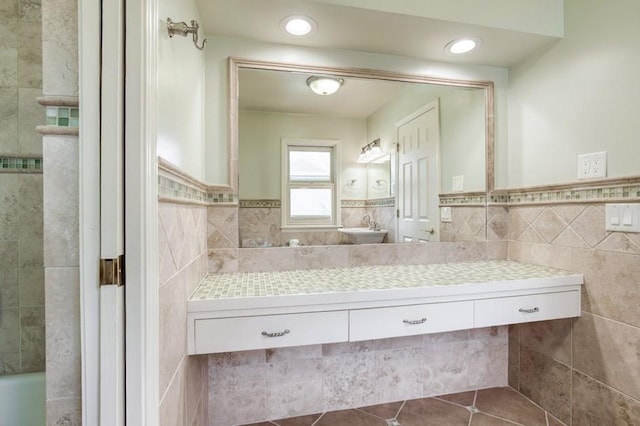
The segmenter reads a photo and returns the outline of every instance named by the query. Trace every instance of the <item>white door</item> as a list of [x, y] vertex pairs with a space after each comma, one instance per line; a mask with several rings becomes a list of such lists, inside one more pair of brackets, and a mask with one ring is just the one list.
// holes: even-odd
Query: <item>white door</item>
[[439, 121], [439, 101], [436, 99], [403, 119], [396, 124], [398, 135], [399, 150], [398, 155], [398, 242], [422, 242], [439, 240], [438, 226], [438, 209], [439, 165], [438, 154], [440, 138]]
[[100, 307], [100, 426], [117, 426], [125, 424], [125, 352], [124, 281], [124, 92], [124, 0], [102, 1], [102, 55], [101, 84], [100, 179], [101, 206], [100, 211], [100, 247], [101, 267]]

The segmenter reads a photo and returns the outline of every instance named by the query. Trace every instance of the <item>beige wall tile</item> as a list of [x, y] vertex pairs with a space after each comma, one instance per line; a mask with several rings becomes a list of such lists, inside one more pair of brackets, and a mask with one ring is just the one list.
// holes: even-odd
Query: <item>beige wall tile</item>
[[295, 248], [293, 253], [294, 259], [294, 269], [309, 269], [324, 268], [343, 267], [348, 266], [348, 256], [349, 250], [347, 246], [315, 246], [311, 247], [301, 247]]
[[596, 249], [599, 250], [616, 252], [634, 254], [640, 254], [640, 245], [626, 234], [618, 232], [614, 232], [609, 234], [602, 242], [597, 245]]
[[280, 247], [273, 248], [243, 249], [238, 251], [238, 270], [242, 272], [268, 271], [285, 270], [290, 270], [294, 268], [294, 248]]
[[552, 241], [565, 229], [567, 225], [553, 209], [549, 208], [545, 208], [535, 220], [532, 225], [539, 235], [543, 237], [544, 241], [548, 243]]
[[515, 241], [510, 241], [508, 249], [508, 259], [527, 263], [531, 263], [563, 269], [572, 270], [572, 256], [573, 252], [571, 248], [553, 246], [544, 244], [537, 244]]
[[572, 403], [573, 425], [640, 425], [640, 402], [578, 372], [573, 371], [573, 396]]
[[584, 211], [581, 215], [580, 215], [571, 223], [571, 227], [590, 247], [594, 247], [604, 239], [609, 234], [605, 230], [605, 216], [603, 211], [596, 206], [590, 204]]
[[[18, 26], [18, 59], [17, 63], [18, 75], [18, 86], [22, 88], [36, 88], [41, 90], [42, 84], [42, 25], [39, 19], [32, 19], [32, 15], [37, 14], [29, 10], [28, 13], [21, 14]], [[21, 12], [27, 12], [27, 7], [21, 7]], [[41, 124], [45, 119], [41, 118]], [[36, 2], [29, 2], [35, 5]]]
[[20, 318], [21, 326], [20, 330], [21, 350], [21, 372], [36, 372], [45, 371], [45, 316], [44, 307], [33, 307], [31, 308], [20, 308]]
[[[44, 295], [44, 278], [43, 255], [43, 240], [32, 240], [30, 241], [21, 241], [19, 244], [19, 274], [20, 306], [44, 306], [45, 302]], [[3, 283], [0, 283], [1, 288]]]
[[[437, 345], [426, 346], [423, 350], [424, 355], [422, 363], [417, 357], [418, 364], [412, 367], [421, 371], [423, 384], [421, 396], [433, 396], [447, 394], [472, 389], [472, 383], [478, 383], [485, 372], [476, 372], [476, 366], [480, 367], [479, 363], [469, 362], [471, 357], [475, 355], [476, 345], [472, 345], [467, 341], [462, 340], [458, 341], [453, 340], [448, 342], [442, 342]], [[404, 368], [410, 368], [409, 364]]]
[[208, 273], [239, 272], [238, 257], [238, 249], [213, 249], [208, 251]]
[[209, 206], [207, 214], [207, 240], [209, 249], [220, 248], [235, 248], [239, 247], [238, 220], [238, 207], [216, 206]]
[[3, 308], [0, 312], [0, 347], [3, 352], [17, 353], [20, 349], [20, 310], [16, 306], [11, 308]]
[[19, 307], [19, 242], [15, 241], [0, 241], [0, 271], [3, 271], [0, 274], [0, 307], [4, 308], [9, 307]]
[[322, 410], [321, 404], [323, 392], [323, 361], [321, 357], [315, 358], [304, 358], [267, 363], [266, 372], [266, 419], [277, 419], [312, 414]]
[[186, 355], [186, 310], [185, 273], [181, 272], [177, 274], [159, 289], [159, 363], [160, 367], [159, 374], [159, 382], [160, 396], [165, 392], [178, 366]]
[[162, 393], [159, 407], [159, 421], [160, 426], [182, 426], [186, 424], [185, 397], [185, 365], [181, 364], [171, 382], [166, 392]]
[[244, 424], [264, 420], [266, 416], [266, 380], [267, 368], [265, 363], [238, 366], [234, 367], [219, 367], [211, 363], [210, 356], [209, 369], [209, 405], [208, 409], [209, 415], [209, 424], [214, 425]]
[[509, 215], [507, 207], [497, 206], [491, 206], [487, 208], [487, 239], [491, 241], [496, 240], [502, 240], [507, 238], [509, 234]]
[[571, 393], [571, 371], [569, 367], [528, 348], [521, 345], [520, 356], [520, 392], [564, 422], [569, 424], [571, 413], [570, 409]]
[[572, 228], [568, 227], [564, 229], [552, 243], [557, 246], [563, 246], [581, 248], [587, 248], [588, 245]]
[[571, 366], [571, 319], [558, 319], [560, 320], [545, 321], [521, 324], [519, 325], [520, 333], [520, 343], [525, 346], [551, 358]]
[[20, 364], [20, 352], [4, 352], [3, 350], [0, 354], [0, 375], [8, 375], [15, 374], [19, 373], [21, 369]]
[[519, 390], [520, 374], [520, 352], [519, 329], [519, 325], [509, 325], [508, 352], [508, 382], [509, 386], [516, 390]]
[[47, 425], [82, 426], [82, 400], [79, 398], [60, 398], [53, 400], [47, 400], [46, 404], [47, 416]]
[[46, 334], [46, 343], [47, 399], [53, 399], [75, 397], [81, 397], [81, 378], [80, 311], [79, 272], [78, 268], [46, 268], [45, 273], [45, 288], [46, 308], [45, 312]]
[[44, 264], [48, 267], [60, 267], [79, 266], [79, 256], [78, 177], [78, 169], [75, 165], [78, 161], [78, 137], [69, 137], [45, 136], [43, 146], [45, 160], [43, 165], [44, 179], [43, 187], [44, 235]]
[[[0, 66], [0, 128], [2, 128], [2, 132], [0, 132], [0, 145], [4, 154], [18, 154], [18, 91], [14, 81], [12, 85], [7, 85], [2, 81], [8, 81], [9, 83], [15, 79], [15, 75], [12, 76], [14, 65], [6, 66], [14, 60], [17, 64], [17, 50], [13, 49], [0, 49], [0, 64], [5, 64], [5, 66]], [[3, 24], [0, 28], [4, 28]]]
[[585, 282], [582, 295], [582, 310], [640, 327], [640, 300], [640, 292], [637, 291], [640, 280], [640, 257], [636, 255], [587, 250], [574, 250], [572, 270], [583, 273]]
[[207, 384], [207, 373], [203, 374], [203, 364], [207, 363], [207, 355], [201, 355], [199, 356], [189, 356], [185, 357], [185, 395], [186, 425], [192, 425], [197, 419], [202, 417], [202, 413], [198, 413], [198, 409], [202, 410], [203, 400], [203, 392]]
[[20, 212], [18, 230], [21, 240], [30, 239], [36, 239], [41, 240], [43, 237], [43, 174], [31, 174], [22, 176], [19, 180], [19, 186], [20, 196], [18, 201], [18, 205]]
[[42, 5], [43, 84], [44, 94], [52, 95], [78, 96], [78, 35], [77, 2], [50, 2], [44, 1]]
[[574, 365], [575, 369], [635, 398], [640, 400], [640, 346], [640, 328], [633, 327], [583, 312], [582, 316], [574, 321], [574, 336], [573, 343]]

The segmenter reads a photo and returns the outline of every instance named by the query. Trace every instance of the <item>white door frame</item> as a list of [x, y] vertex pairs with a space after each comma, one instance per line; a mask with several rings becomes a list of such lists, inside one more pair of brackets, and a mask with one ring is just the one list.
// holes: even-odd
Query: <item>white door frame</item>
[[[157, 41], [158, 37], [157, 0], [140, 2], [130, 1], [126, 3], [126, 86], [125, 173], [126, 177], [125, 250], [127, 258], [126, 277], [126, 366], [126, 413], [127, 425], [155, 426], [159, 423], [158, 402], [158, 340], [157, 231], [156, 100]], [[80, 278], [81, 282], [82, 408], [83, 425], [99, 425], [99, 369], [100, 365], [99, 328], [99, 289], [100, 227], [100, 30], [101, 0], [80, 0], [78, 12], [79, 34], [79, 66], [81, 119], [79, 153]]]
[[126, 302], [126, 415], [127, 425], [146, 426], [156, 426], [159, 422], [159, 363], [157, 242], [158, 222], [156, 138], [157, 130], [156, 94], [157, 90], [157, 57], [159, 22], [157, 0], [126, 2], [126, 26], [125, 61], [126, 65], [125, 128], [125, 238], [126, 272], [125, 298]]

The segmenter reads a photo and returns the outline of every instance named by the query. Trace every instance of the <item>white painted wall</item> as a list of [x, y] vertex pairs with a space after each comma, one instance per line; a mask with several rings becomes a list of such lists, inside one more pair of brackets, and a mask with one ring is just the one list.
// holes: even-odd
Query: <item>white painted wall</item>
[[206, 52], [206, 104], [205, 109], [206, 137], [206, 181], [211, 184], [228, 184], [228, 81], [227, 58], [231, 56], [250, 59], [322, 66], [328, 66], [376, 69], [410, 74], [468, 80], [490, 80], [495, 82], [496, 145], [497, 164], [496, 175], [497, 186], [505, 186], [507, 176], [506, 165], [507, 151], [506, 146], [507, 98], [508, 70], [503, 68], [462, 65], [432, 62], [413, 58], [354, 51], [321, 49], [262, 43], [223, 37], [210, 37]]
[[451, 192], [451, 176], [464, 175], [464, 191], [484, 191], [486, 187], [485, 170], [485, 104], [484, 89], [468, 89], [428, 85], [415, 85], [406, 89], [368, 118], [368, 135], [370, 140], [380, 138], [384, 152], [393, 152], [393, 144], [397, 139], [395, 123], [437, 98], [440, 100], [440, 167], [441, 187], [438, 192]]
[[159, 15], [163, 21], [158, 25], [159, 34], [158, 47], [158, 84], [157, 95], [158, 113], [157, 152], [159, 156], [174, 164], [194, 177], [205, 180], [204, 145], [204, 97], [205, 89], [204, 66], [204, 52], [195, 48], [191, 36], [186, 37], [176, 36], [169, 38], [165, 21], [168, 16], [174, 21], [184, 21], [189, 24], [192, 19], [200, 21], [199, 13], [194, 0], [176, 2], [171, 0], [159, 0]]
[[609, 177], [616, 177], [640, 174], [640, 133], [637, 126], [640, 107], [640, 57], [638, 45], [640, 38], [640, 2], [636, 0], [565, 0], [565, 38], [547, 51], [511, 71], [510, 77], [509, 100], [509, 125], [508, 186], [513, 187], [577, 181], [577, 154], [607, 150]]
[[358, 179], [362, 184], [357, 186], [363, 190], [359, 192], [349, 191], [342, 193], [342, 198], [362, 199], [366, 198], [366, 169], [364, 165], [356, 164], [360, 149], [366, 142], [366, 123], [364, 119], [330, 117], [324, 116], [257, 112], [258, 111], [239, 111], [239, 199], [280, 199], [281, 181], [281, 138], [321, 139], [335, 139], [341, 141], [341, 179], [343, 183], [350, 179]]

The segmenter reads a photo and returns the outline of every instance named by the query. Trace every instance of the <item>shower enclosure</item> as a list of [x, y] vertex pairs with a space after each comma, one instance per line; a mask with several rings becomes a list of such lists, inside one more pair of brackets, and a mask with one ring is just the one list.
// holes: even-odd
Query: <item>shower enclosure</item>
[[[42, 24], [40, 2], [36, 0], [8, 0], [0, 3], [0, 16], [2, 20], [0, 43], [0, 293], [0, 389], [3, 395], [15, 395], [26, 386], [35, 400], [30, 401], [27, 411], [44, 413], [45, 327], [43, 253], [43, 202], [42, 139], [35, 127], [45, 123], [45, 110], [36, 100], [42, 93]], [[7, 413], [8, 409], [18, 409], [21, 404], [13, 404], [0, 410], [10, 418], [19, 418], [20, 413]]]

